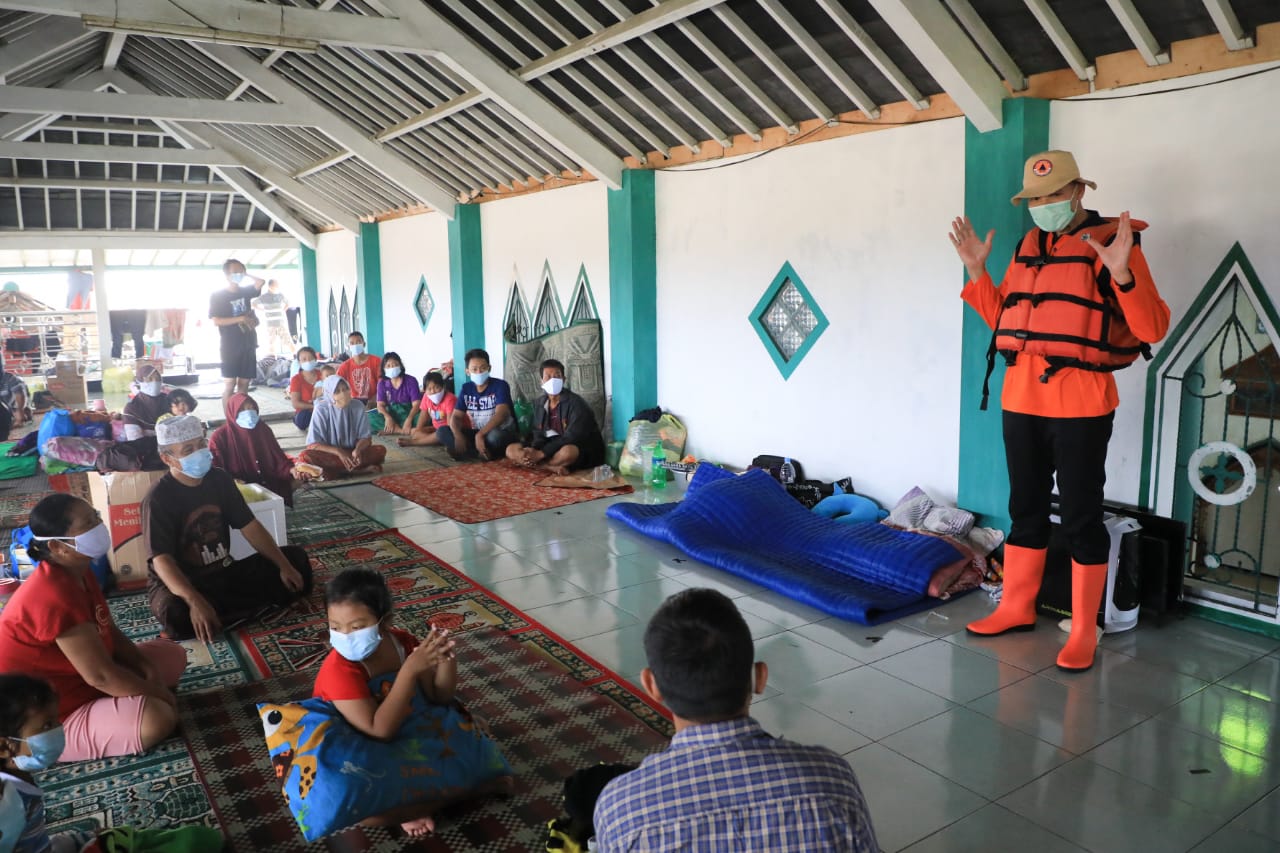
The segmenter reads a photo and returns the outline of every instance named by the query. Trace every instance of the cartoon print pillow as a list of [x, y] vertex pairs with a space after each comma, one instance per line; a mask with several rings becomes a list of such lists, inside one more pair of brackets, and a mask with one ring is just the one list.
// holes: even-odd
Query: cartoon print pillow
[[258, 703], [271, 761], [284, 796], [304, 838], [311, 842], [345, 827], [400, 806], [461, 794], [490, 780], [513, 772], [493, 740], [480, 730], [462, 706], [415, 705], [415, 710], [394, 741], [382, 742], [366, 736], [345, 721], [332, 704], [315, 698], [287, 704]]

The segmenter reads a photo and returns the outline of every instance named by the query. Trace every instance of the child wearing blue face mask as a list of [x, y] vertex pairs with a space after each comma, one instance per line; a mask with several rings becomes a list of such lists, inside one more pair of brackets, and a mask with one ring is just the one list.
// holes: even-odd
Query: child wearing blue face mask
[[20, 674], [0, 674], [0, 786], [0, 851], [20, 853], [66, 853], [79, 850], [94, 838], [92, 833], [76, 832], [50, 836], [46, 829], [44, 795], [29, 774], [51, 767], [63, 753], [65, 739], [58, 712], [58, 698], [50, 684], [44, 680]]
[[[332, 649], [318, 672], [313, 696], [331, 702], [348, 724], [367, 736], [384, 741], [396, 740], [408, 720], [431, 716], [443, 739], [475, 730], [475, 723], [456, 702], [457, 666], [453, 652], [456, 643], [447, 631], [432, 627], [426, 639], [421, 642], [410, 633], [392, 626], [393, 604], [384, 576], [371, 569], [356, 568], [342, 571], [325, 588]], [[439, 803], [420, 803], [405, 810], [370, 821], [376, 824], [398, 822], [409, 835], [424, 835], [435, 828], [429, 815]], [[443, 764], [437, 769], [441, 788], [449, 788], [449, 774], [462, 771]], [[486, 791], [508, 789], [511, 777], [500, 777], [499, 783], [486, 787]]]
[[236, 479], [246, 483], [258, 483], [284, 498], [287, 505], [292, 507], [292, 492], [297, 482], [308, 479], [310, 475], [296, 468], [294, 462], [284, 452], [269, 425], [261, 421], [258, 405], [248, 394], [232, 394], [225, 410], [226, 422], [212, 433], [209, 442], [213, 466], [225, 470]]

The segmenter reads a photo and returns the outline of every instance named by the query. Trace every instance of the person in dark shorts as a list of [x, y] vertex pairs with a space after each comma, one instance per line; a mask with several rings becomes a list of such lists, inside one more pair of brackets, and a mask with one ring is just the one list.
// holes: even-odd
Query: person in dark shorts
[[240, 260], [232, 259], [222, 264], [228, 285], [211, 295], [209, 316], [218, 327], [221, 337], [221, 370], [224, 381], [222, 400], [224, 410], [233, 392], [247, 393], [251, 380], [257, 375], [257, 318], [250, 302], [260, 294], [265, 283], [263, 279], [249, 275]]

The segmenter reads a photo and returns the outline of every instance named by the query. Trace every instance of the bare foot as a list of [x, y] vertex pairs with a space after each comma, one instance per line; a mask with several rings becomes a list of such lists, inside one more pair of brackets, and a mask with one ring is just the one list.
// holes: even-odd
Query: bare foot
[[565, 466], [547, 466], [547, 470], [558, 476], [566, 476], [569, 472], [569, 468]]
[[401, 824], [401, 829], [408, 835], [412, 837], [423, 837], [435, 831], [435, 824], [432, 817], [428, 816], [406, 822]]
[[412, 440], [406, 437], [402, 437], [397, 440], [397, 445], [401, 447], [412, 446]]

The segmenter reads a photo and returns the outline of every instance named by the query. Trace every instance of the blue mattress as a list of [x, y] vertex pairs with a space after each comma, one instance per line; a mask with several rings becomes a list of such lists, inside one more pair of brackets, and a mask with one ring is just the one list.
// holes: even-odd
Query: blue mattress
[[656, 505], [617, 503], [606, 514], [653, 538], [670, 543], [701, 562], [748, 579], [829, 614], [871, 625], [929, 607], [928, 586], [935, 571], [965, 558], [956, 548], [939, 538], [896, 530], [876, 522], [847, 524], [820, 517], [805, 509], [765, 472], [757, 470], [738, 476], [707, 465], [699, 466], [682, 502]]

